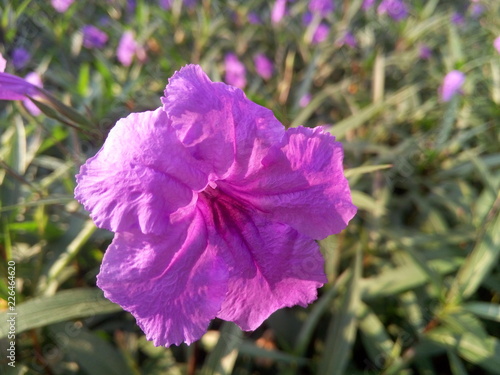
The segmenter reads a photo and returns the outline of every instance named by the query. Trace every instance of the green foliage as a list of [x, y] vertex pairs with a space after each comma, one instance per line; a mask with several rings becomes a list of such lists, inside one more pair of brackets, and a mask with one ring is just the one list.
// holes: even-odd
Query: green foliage
[[[8, 261], [15, 261], [17, 328], [16, 369], [7, 366], [5, 356], [0, 359], [5, 374], [289, 374], [454, 374], [500, 374], [500, 270], [498, 263], [500, 248], [500, 57], [492, 42], [500, 33], [500, 4], [494, 0], [480, 1], [486, 12], [474, 18], [471, 3], [439, 0], [411, 2], [410, 18], [398, 23], [372, 9], [361, 11], [362, 0], [338, 2], [336, 11], [325, 20], [332, 27], [326, 42], [311, 44], [312, 29], [301, 22], [308, 1], [288, 2], [288, 15], [276, 26], [269, 21], [272, 4], [261, 0], [241, 1], [200, 0], [192, 9], [175, 0], [172, 10], [164, 10], [154, 1], [137, 1], [135, 12], [129, 12], [125, 1], [75, 2], [66, 13], [57, 13], [47, 1], [0, 1], [0, 53], [8, 59], [7, 71], [22, 76], [33, 70], [41, 74], [49, 97], [38, 104], [45, 114], [33, 118], [20, 103], [0, 103], [0, 343], [8, 343]], [[334, 124], [328, 130], [344, 143], [346, 172], [359, 213], [343, 233], [320, 241], [330, 282], [320, 292], [318, 300], [307, 308], [280, 309], [254, 333], [243, 333], [230, 323], [215, 321], [201, 341], [188, 347], [156, 348], [146, 339], [130, 315], [104, 298], [95, 286], [95, 277], [113, 234], [96, 228], [73, 197], [74, 176], [86, 158], [96, 153], [115, 121], [129, 113], [158, 107], [160, 95], [172, 73], [186, 63], [200, 63], [213, 80], [224, 80], [224, 54], [234, 51], [247, 68], [247, 97], [271, 109], [286, 126]], [[130, 67], [121, 66], [115, 58], [116, 46], [124, 30], [132, 30], [148, 56], [144, 63], [135, 59]], [[467, 74], [462, 93], [446, 104], [439, 100], [437, 91], [445, 74], [456, 68]], [[102, 21], [109, 38], [106, 48], [90, 50], [82, 46], [81, 26]], [[257, 75], [252, 57], [262, 51], [274, 62], [275, 72], [267, 81]], [[27, 67], [15, 72], [8, 58], [15, 47], [28, 48], [33, 55]], [[355, 48], [337, 43], [348, 29], [359, 43]], [[462, 26], [449, 21], [454, 11], [466, 14]], [[249, 12], [260, 14], [263, 24], [248, 23]], [[419, 58], [422, 44], [433, 51], [429, 59]], [[311, 102], [301, 106], [303, 95], [311, 93]]]

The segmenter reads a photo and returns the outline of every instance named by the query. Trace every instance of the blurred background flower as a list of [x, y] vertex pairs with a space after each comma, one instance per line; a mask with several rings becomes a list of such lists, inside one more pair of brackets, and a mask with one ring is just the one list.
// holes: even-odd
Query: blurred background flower
[[260, 53], [254, 56], [254, 62], [256, 71], [263, 79], [268, 80], [271, 78], [274, 70], [274, 67], [272, 62], [264, 53]]
[[16, 70], [20, 70], [24, 68], [27, 65], [31, 58], [31, 55], [29, 51], [24, 48], [20, 47], [13, 49], [12, 56], [12, 61], [13, 65]]
[[74, 1], [75, 0], [51, 0], [51, 3], [54, 8], [57, 12], [62, 13], [66, 12], [71, 5]]
[[98, 49], [102, 49], [105, 45], [108, 39], [108, 35], [100, 29], [92, 25], [86, 25], [82, 27], [83, 39], [83, 45], [87, 48], [91, 49], [95, 48]]
[[408, 17], [408, 7], [403, 0], [382, 0], [379, 5], [377, 9], [378, 14], [382, 15], [386, 14], [390, 17], [396, 21], [401, 21]]
[[448, 73], [447, 73], [439, 90], [441, 99], [442, 101], [446, 102], [450, 101], [453, 97], [461, 92], [461, 89], [465, 81], [465, 74], [458, 70], [454, 70]]
[[246, 85], [246, 69], [242, 62], [238, 58], [234, 53], [227, 53], [224, 58], [225, 70], [225, 82], [229, 84], [237, 87], [243, 89]]

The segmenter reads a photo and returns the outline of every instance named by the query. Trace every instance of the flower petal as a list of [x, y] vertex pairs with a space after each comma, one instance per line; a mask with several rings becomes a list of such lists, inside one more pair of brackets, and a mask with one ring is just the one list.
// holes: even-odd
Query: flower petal
[[254, 330], [271, 314], [281, 307], [297, 305], [305, 306], [317, 298], [317, 289], [327, 281], [324, 271], [324, 260], [315, 241], [299, 233], [288, 225], [271, 222], [258, 213], [232, 198], [219, 189], [211, 189], [201, 194], [198, 207], [205, 205], [202, 211], [211, 213], [211, 219], [207, 219], [208, 227], [212, 229], [210, 235], [213, 242], [217, 243], [217, 247], [224, 250], [225, 262], [230, 265], [230, 276], [228, 293], [217, 316], [222, 319], [235, 322], [244, 330]]
[[[107, 298], [121, 306], [135, 317], [138, 324], [145, 333], [148, 340], [152, 340], [154, 344], [168, 346], [173, 344], [190, 343], [200, 338], [206, 331], [210, 320], [214, 318], [220, 308], [227, 291], [227, 268], [224, 262], [216, 253], [216, 249], [208, 244], [206, 226], [203, 218], [199, 213], [187, 221], [189, 228], [185, 232], [186, 221], [179, 224], [182, 228], [173, 228], [168, 236], [156, 236], [126, 233], [117, 233], [114, 240], [105, 254], [97, 282]], [[172, 249], [180, 249], [177, 253]]]
[[35, 97], [40, 94], [39, 89], [34, 85], [28, 82], [24, 79], [7, 73], [0, 73], [0, 100], [22, 100], [27, 99], [28, 96]]
[[188, 65], [174, 74], [165, 90], [165, 95], [162, 99], [163, 107], [170, 118], [180, 140], [189, 150], [196, 159], [204, 161], [207, 170], [213, 173], [211, 180], [223, 178], [234, 164], [246, 165], [251, 157], [256, 154], [261, 143], [271, 144], [280, 140], [285, 129], [274, 117], [271, 111], [248, 100], [242, 90], [219, 82], [215, 83], [210, 80], [199, 66], [193, 65]]
[[75, 197], [88, 209], [97, 226], [114, 231], [140, 231], [144, 233], [164, 234], [167, 226], [171, 219], [170, 215], [177, 210], [190, 205], [196, 199], [194, 191], [203, 189], [207, 183], [207, 174], [201, 171], [196, 161], [186, 154], [181, 144], [177, 141], [164, 112], [160, 109], [153, 112], [147, 112], [132, 114], [125, 119], [121, 119], [111, 131], [102, 149], [82, 166], [77, 179], [78, 184], [75, 190]]
[[228, 193], [260, 210], [271, 220], [288, 224], [300, 232], [315, 239], [321, 239], [344, 229], [349, 221], [356, 214], [356, 208], [352, 203], [349, 187], [343, 173], [343, 152], [341, 144], [335, 141], [332, 136], [319, 128], [314, 129], [299, 127], [287, 131], [280, 144], [271, 147], [261, 163], [261, 168], [245, 178], [231, 176], [226, 179], [227, 184], [220, 184]]

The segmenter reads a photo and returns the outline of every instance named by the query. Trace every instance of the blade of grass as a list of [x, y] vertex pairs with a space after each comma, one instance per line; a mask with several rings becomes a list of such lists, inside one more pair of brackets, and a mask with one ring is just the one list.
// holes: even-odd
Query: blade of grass
[[90, 219], [83, 224], [82, 228], [78, 234], [67, 247], [65, 251], [61, 253], [57, 260], [52, 265], [47, 272], [46, 279], [42, 279], [39, 283], [38, 290], [42, 295], [50, 295], [54, 294], [60, 284], [59, 276], [68, 264], [73, 260], [76, 255], [91, 236], [95, 232], [97, 228]]
[[319, 363], [319, 367], [318, 374], [323, 375], [337, 374], [339, 375], [343, 374], [348, 364], [348, 360], [351, 349], [354, 343], [357, 326], [357, 319], [360, 297], [359, 281], [361, 277], [361, 249], [358, 247], [352, 267], [353, 271], [351, 278], [348, 283], [346, 291], [340, 303], [339, 311], [334, 316], [330, 323], [323, 353]]
[[339, 289], [343, 287], [347, 281], [351, 278], [351, 271], [347, 270], [339, 276], [335, 283], [319, 300], [315, 302], [313, 307], [307, 319], [301, 328], [296, 343], [294, 353], [298, 356], [302, 356], [306, 351], [314, 332], [321, 317], [329, 307], [331, 305], [331, 301], [337, 296]]
[[[121, 307], [109, 301], [103, 297], [102, 291], [96, 288], [92, 289], [73, 289], [62, 291], [52, 296], [37, 297], [17, 305], [16, 310], [18, 316], [16, 328], [16, 332], [20, 333], [30, 329], [41, 327], [51, 324], [77, 318], [90, 318], [96, 315], [121, 311]], [[0, 326], [0, 339], [6, 337], [8, 332], [8, 325], [4, 324]], [[1, 321], [7, 321], [7, 312], [1, 312], [0, 317]]]
[[210, 353], [205, 361], [201, 370], [200, 371], [200, 375], [228, 375], [232, 373], [238, 354], [238, 349], [242, 341], [243, 335], [241, 329], [231, 322], [224, 322], [220, 330], [220, 336], [215, 347]]

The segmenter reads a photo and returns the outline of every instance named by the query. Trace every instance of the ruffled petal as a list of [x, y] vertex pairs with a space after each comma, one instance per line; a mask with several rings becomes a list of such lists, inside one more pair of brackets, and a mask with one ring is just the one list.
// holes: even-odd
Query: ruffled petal
[[208, 181], [208, 175], [200, 170], [200, 165], [186, 153], [183, 147], [175, 137], [175, 134], [169, 126], [168, 119], [162, 109], [152, 112], [135, 113], [119, 121], [109, 134], [105, 144], [98, 153], [83, 165], [77, 178], [78, 185], [75, 190], [75, 196], [90, 213], [97, 226], [114, 231], [138, 231], [160, 235], [165, 233], [165, 226], [169, 223], [171, 214], [196, 200], [195, 191], [203, 189]]
[[[180, 223], [180, 228], [173, 227], [168, 236], [156, 236], [127, 233], [117, 233], [114, 240], [105, 254], [97, 282], [107, 298], [121, 306], [135, 317], [138, 324], [145, 333], [148, 340], [152, 340], [156, 346], [189, 343], [199, 339], [206, 331], [209, 323], [216, 315], [227, 292], [228, 271], [224, 261], [217, 255], [216, 248], [208, 244], [206, 225], [201, 215], [196, 214]], [[184, 232], [186, 224], [190, 227]]]
[[211, 212], [211, 239], [223, 250], [225, 262], [230, 265], [230, 275], [228, 292], [217, 316], [222, 319], [235, 322], [244, 330], [254, 330], [271, 314], [280, 308], [298, 305], [305, 306], [317, 298], [317, 289], [327, 281], [324, 271], [324, 260], [315, 241], [299, 233], [288, 225], [271, 222], [258, 213], [227, 195], [219, 189], [210, 189], [200, 195], [199, 206], [205, 204], [204, 212]]
[[288, 224], [300, 232], [315, 239], [321, 239], [344, 229], [349, 221], [356, 214], [356, 208], [353, 204], [348, 183], [343, 174], [343, 151], [341, 143], [335, 141], [333, 137], [319, 128], [313, 129], [300, 127], [288, 130], [280, 143], [270, 148], [267, 154], [262, 160], [260, 168], [244, 178], [229, 176], [220, 186], [233, 196], [261, 211], [271, 220]]
[[259, 149], [269, 147], [272, 143], [280, 140], [284, 132], [284, 128], [274, 117], [271, 111], [250, 101], [240, 89], [219, 82], [215, 83], [210, 80], [198, 65], [187, 65], [173, 75], [165, 90], [165, 95], [162, 99], [163, 107], [170, 118], [180, 140], [190, 151], [195, 158], [205, 163], [208, 170], [213, 173], [212, 180], [224, 178], [231, 168], [245, 169], [259, 153]]

